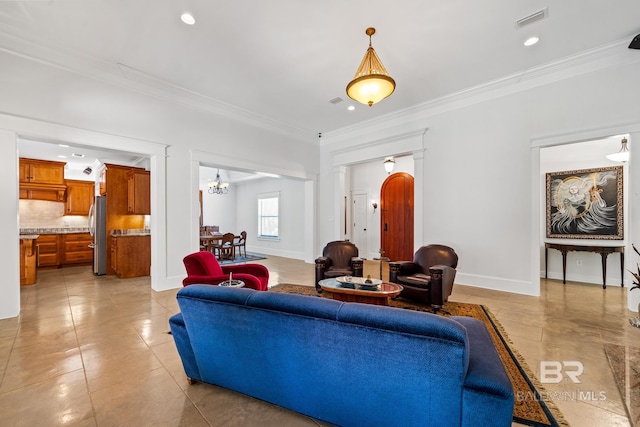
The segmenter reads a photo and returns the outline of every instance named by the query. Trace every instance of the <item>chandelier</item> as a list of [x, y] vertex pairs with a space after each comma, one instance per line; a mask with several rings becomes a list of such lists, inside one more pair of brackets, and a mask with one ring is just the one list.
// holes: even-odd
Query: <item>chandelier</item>
[[371, 106], [392, 94], [395, 89], [395, 81], [388, 74], [376, 53], [371, 44], [371, 37], [375, 32], [375, 28], [370, 27], [366, 29], [365, 33], [369, 36], [369, 47], [353, 79], [347, 86], [346, 90], [349, 97], [363, 104]]
[[215, 181], [208, 182], [208, 194], [228, 194], [229, 182], [222, 182], [218, 168]]

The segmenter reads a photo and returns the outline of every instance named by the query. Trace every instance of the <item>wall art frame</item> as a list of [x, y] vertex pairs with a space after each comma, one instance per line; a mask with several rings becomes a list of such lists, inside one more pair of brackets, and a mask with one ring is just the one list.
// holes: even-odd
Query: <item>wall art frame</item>
[[619, 240], [624, 239], [623, 208], [623, 166], [612, 166], [596, 168], [546, 173], [546, 238], [584, 239]]

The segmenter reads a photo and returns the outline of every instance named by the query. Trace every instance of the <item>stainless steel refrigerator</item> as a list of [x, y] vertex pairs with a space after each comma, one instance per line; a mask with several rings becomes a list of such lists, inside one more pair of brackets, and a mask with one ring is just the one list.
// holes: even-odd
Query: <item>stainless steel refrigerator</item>
[[107, 247], [106, 224], [106, 196], [95, 196], [95, 200], [90, 209], [88, 217], [88, 226], [90, 234], [93, 238], [93, 242], [88, 246], [93, 247], [94, 251], [93, 272], [97, 275], [105, 275], [107, 270]]

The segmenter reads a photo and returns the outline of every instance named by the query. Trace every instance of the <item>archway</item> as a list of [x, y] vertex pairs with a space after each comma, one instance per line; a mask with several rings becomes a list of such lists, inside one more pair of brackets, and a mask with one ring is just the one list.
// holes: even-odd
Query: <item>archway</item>
[[393, 261], [412, 260], [414, 243], [414, 178], [406, 172], [391, 174], [381, 186], [380, 197], [381, 227], [381, 247], [384, 251], [382, 255], [389, 258]]

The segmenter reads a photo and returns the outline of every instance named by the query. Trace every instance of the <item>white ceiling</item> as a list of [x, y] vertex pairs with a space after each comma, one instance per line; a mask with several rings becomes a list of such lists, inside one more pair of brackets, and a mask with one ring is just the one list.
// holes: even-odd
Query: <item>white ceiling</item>
[[[491, 81], [523, 72], [589, 50], [624, 42], [624, 48], [640, 30], [640, 0], [567, 0], [559, 1], [519, 0], [453, 0], [445, 1], [405, 0], [393, 3], [381, 0], [326, 0], [319, 2], [292, 0], [253, 1], [245, 0], [51, 0], [47, 1], [0, 1], [0, 34], [4, 34], [0, 46], [21, 53], [29, 46], [40, 46], [69, 57], [91, 59], [97, 76], [110, 70], [109, 65], [128, 78], [149, 79], [168, 89], [179, 87], [225, 106], [308, 132], [328, 132], [414, 106]], [[354, 103], [345, 95], [345, 87], [352, 78], [368, 46], [365, 28], [376, 27], [373, 46], [390, 74], [398, 83], [393, 96], [370, 108], [359, 104], [354, 112], [345, 108]], [[548, 17], [521, 28], [517, 28], [516, 21], [546, 7]], [[188, 27], [179, 18], [184, 11], [192, 11], [197, 23]], [[525, 49], [523, 41], [534, 33], [542, 40], [536, 45]], [[346, 100], [334, 105], [327, 101], [336, 97]], [[44, 54], [42, 49], [27, 54]]]
[[[20, 57], [80, 70], [103, 80], [127, 79], [132, 84], [153, 82], [154, 87], [169, 94], [178, 90], [234, 112], [311, 134], [324, 133], [411, 108], [448, 95], [531, 70], [589, 51], [612, 46], [624, 49], [640, 29], [640, 0], [566, 0], [553, 2], [534, 0], [454, 0], [446, 1], [404, 0], [396, 3], [380, 0], [325, 0], [317, 3], [294, 0], [251, 1], [245, 0], [50, 0], [46, 1], [0, 1], [0, 52], [5, 58]], [[371, 43], [397, 85], [395, 93], [372, 108], [355, 103], [346, 96], [345, 87], [352, 78], [369, 44], [364, 30], [371, 25], [377, 29]], [[67, 158], [81, 168], [91, 158], [127, 164], [138, 157], [133, 153], [95, 152], [86, 148], [87, 159]], [[23, 142], [20, 151], [26, 155], [56, 157], [60, 152]], [[519, 28], [516, 21], [546, 8], [546, 18]], [[180, 21], [180, 15], [187, 10], [195, 16], [196, 24], [190, 27]], [[541, 38], [539, 44], [526, 48], [522, 42], [533, 34]], [[215, 178], [214, 169], [207, 168], [204, 175]], [[338, 96], [345, 101], [334, 104], [327, 102]], [[355, 111], [347, 111], [348, 105], [356, 105]], [[48, 76], [28, 75], [35, 80]], [[78, 96], [91, 96], [77, 91]]]

